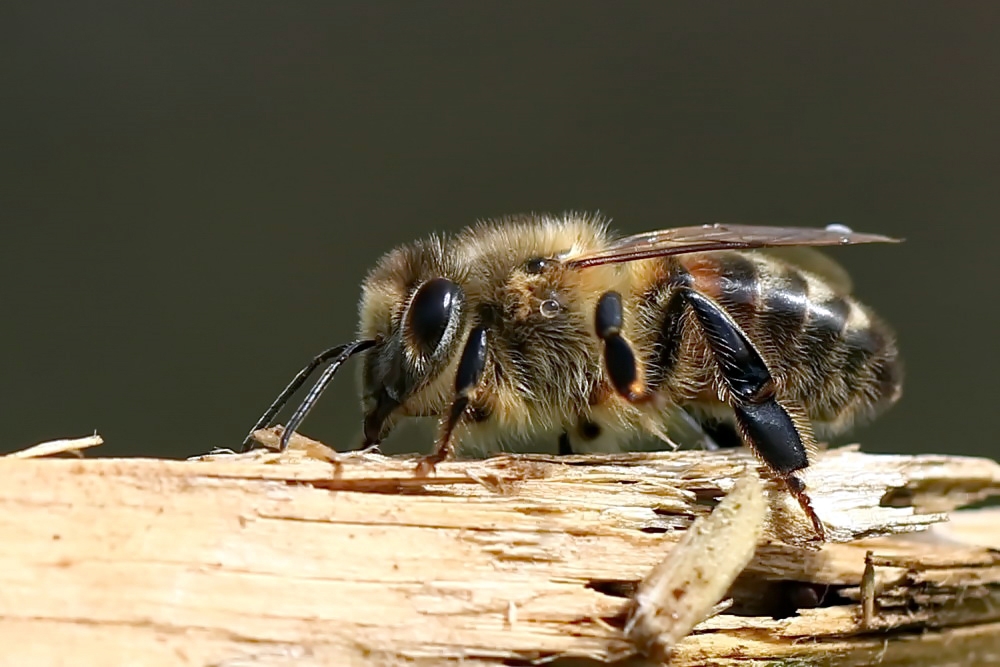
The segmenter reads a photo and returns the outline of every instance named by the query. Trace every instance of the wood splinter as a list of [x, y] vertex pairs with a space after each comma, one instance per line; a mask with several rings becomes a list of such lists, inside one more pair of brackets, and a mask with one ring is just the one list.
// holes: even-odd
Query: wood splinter
[[634, 596], [634, 603], [625, 626], [625, 635], [649, 658], [666, 663], [678, 642], [689, 634], [695, 625], [703, 621], [718, 609], [720, 601], [752, 558], [761, 535], [767, 513], [767, 506], [760, 478], [752, 467], [748, 467], [729, 492], [708, 516], [697, 518], [665, 558], [642, 581]]

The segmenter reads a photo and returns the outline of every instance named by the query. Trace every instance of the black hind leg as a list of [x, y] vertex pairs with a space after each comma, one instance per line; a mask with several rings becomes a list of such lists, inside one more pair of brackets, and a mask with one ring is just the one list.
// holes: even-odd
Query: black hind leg
[[792, 415], [800, 410], [791, 412], [778, 400], [776, 383], [765, 361], [747, 335], [722, 306], [708, 296], [693, 290], [684, 290], [685, 299], [694, 311], [697, 320], [714, 357], [729, 396], [728, 401], [733, 410], [742, 440], [764, 460], [775, 475], [782, 479], [809, 518], [821, 539], [825, 538], [825, 530], [805, 491], [805, 485], [797, 473], [808, 466], [806, 442], [810, 437], [805, 424], [797, 424]]

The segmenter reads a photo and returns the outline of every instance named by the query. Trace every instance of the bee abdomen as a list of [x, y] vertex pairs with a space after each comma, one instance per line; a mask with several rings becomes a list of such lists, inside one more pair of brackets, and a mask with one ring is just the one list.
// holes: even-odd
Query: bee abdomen
[[808, 414], [822, 431], [841, 432], [859, 418], [870, 418], [899, 398], [902, 375], [894, 336], [887, 326], [853, 298], [839, 293], [815, 276], [805, 274], [792, 267], [787, 267], [776, 275], [765, 300], [763, 338], [769, 339], [789, 392], [806, 407]]
[[829, 431], [836, 433], [844, 430], [857, 419], [869, 419], [897, 401], [901, 394], [902, 380], [902, 368], [894, 336], [886, 324], [855, 302], [853, 306], [855, 317], [850, 318], [839, 342], [840, 349], [833, 359], [838, 365], [825, 383], [826, 401], [817, 408], [826, 408], [825, 412], [817, 412], [816, 419]]
[[859, 418], [870, 418], [897, 400], [900, 394], [902, 372], [894, 337], [887, 326], [853, 298], [840, 293], [819, 277], [767, 256], [736, 252], [696, 256], [683, 262], [692, 287], [719, 301], [758, 347], [783, 387], [783, 393], [804, 406], [809, 416], [823, 432], [840, 432]]

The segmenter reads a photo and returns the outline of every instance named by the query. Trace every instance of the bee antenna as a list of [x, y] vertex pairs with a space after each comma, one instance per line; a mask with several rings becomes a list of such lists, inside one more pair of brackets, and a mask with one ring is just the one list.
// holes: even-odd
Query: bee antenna
[[365, 339], [327, 349], [316, 356], [304, 367], [299, 371], [250, 430], [241, 445], [244, 452], [250, 444], [255, 431], [271, 426], [276, 415], [292, 396], [321, 364], [332, 361], [295, 411], [282, 434], [279, 447], [282, 451], [286, 448], [291, 435], [301, 423], [332, 380], [339, 367], [350, 357], [375, 346], [375, 339]]

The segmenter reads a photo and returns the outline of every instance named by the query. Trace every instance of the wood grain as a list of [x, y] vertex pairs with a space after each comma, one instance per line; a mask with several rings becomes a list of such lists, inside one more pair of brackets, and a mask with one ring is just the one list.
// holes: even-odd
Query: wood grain
[[[195, 460], [0, 458], [0, 665], [496, 665], [576, 658], [599, 664], [636, 655], [637, 648], [622, 631], [634, 588], [666, 556], [696, 518], [707, 515], [754, 460], [743, 452], [682, 452], [574, 457], [514, 456], [442, 464], [433, 478], [416, 479], [412, 460], [371, 455], [331, 455], [318, 444], [296, 436], [293, 450], [280, 457], [264, 450]], [[832, 543], [816, 544], [806, 518], [778, 484], [763, 485], [769, 511], [755, 556], [731, 589], [732, 607], [700, 624], [674, 648], [671, 665], [815, 664], [832, 665], [975, 665], [1000, 659], [1000, 511], [955, 509], [1000, 494], [1000, 466], [991, 460], [941, 456], [875, 456], [849, 448], [822, 453], [805, 480]], [[862, 581], [867, 551], [872, 551], [873, 615], [864, 622]]]

